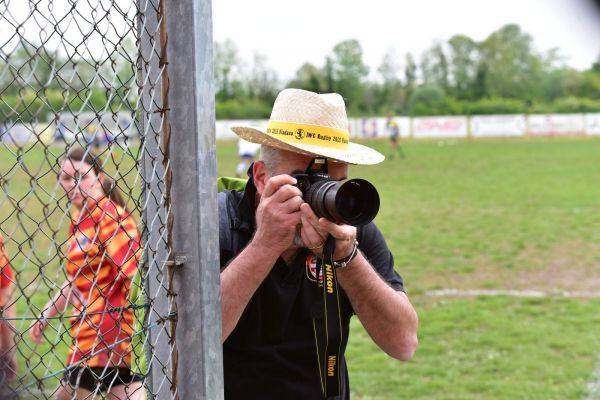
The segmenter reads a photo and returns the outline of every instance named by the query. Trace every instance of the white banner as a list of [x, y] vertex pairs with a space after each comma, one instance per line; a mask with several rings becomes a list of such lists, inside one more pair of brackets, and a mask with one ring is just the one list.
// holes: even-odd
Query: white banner
[[534, 114], [529, 116], [528, 121], [528, 134], [536, 136], [548, 136], [563, 135], [584, 134], [584, 121], [583, 114]]
[[589, 135], [600, 135], [600, 113], [589, 113], [585, 115], [585, 133]]
[[36, 137], [32, 124], [27, 124], [27, 125], [19, 123], [12, 124], [11, 122], [6, 124], [0, 124], [0, 138], [2, 143], [9, 144], [23, 144], [35, 141]]
[[[389, 138], [390, 133], [387, 127], [387, 117], [368, 117], [364, 118], [353, 118], [349, 119], [349, 127], [351, 138]], [[398, 125], [400, 132], [400, 137], [408, 138], [410, 135], [410, 117], [394, 117], [394, 119]]]
[[476, 137], [498, 137], [523, 136], [526, 131], [526, 121], [524, 115], [489, 115], [487, 116], [474, 116], [470, 118], [471, 130], [471, 136]]
[[413, 118], [413, 138], [458, 138], [467, 136], [467, 118], [463, 116], [449, 116], [447, 117], [421, 117]]
[[216, 139], [237, 139], [238, 137], [231, 129], [231, 127], [241, 126], [242, 127], [253, 127], [263, 131], [266, 131], [268, 120], [217, 120], [216, 123]]
[[[471, 136], [476, 137], [499, 137], [522, 136], [528, 133], [532, 135], [558, 135], [583, 134], [600, 135], [600, 113], [591, 113], [587, 114], [564, 114], [532, 115], [528, 117], [529, 130], [527, 133], [527, 117], [521, 114], [505, 115], [474, 116], [469, 119], [464, 116], [422, 117], [412, 118], [412, 136], [411, 132], [411, 117], [394, 117], [400, 128], [400, 136], [405, 138], [409, 137], [420, 138], [458, 138], [467, 137], [468, 127], [470, 122]], [[378, 138], [386, 138], [390, 136], [386, 126], [387, 118], [382, 117], [349, 118], [349, 129], [351, 138], [359, 139]], [[250, 126], [265, 130], [269, 120], [217, 120], [216, 125], [216, 139], [238, 139], [230, 128], [234, 126]]]

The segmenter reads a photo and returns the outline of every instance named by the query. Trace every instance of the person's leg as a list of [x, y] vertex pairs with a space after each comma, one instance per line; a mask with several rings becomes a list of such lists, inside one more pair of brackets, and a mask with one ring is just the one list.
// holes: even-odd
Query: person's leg
[[403, 150], [402, 146], [397, 142], [396, 144], [398, 152], [399, 155], [401, 159], [407, 158], [406, 157], [406, 155], [404, 151]]
[[100, 386], [100, 390], [96, 390], [99, 385], [103, 385], [97, 380], [93, 372], [94, 368], [84, 367], [73, 367], [65, 373], [65, 377], [59, 382], [59, 385], [55, 392], [55, 400], [89, 400], [98, 399], [103, 396], [95, 394], [105, 390], [102, 386]]
[[141, 381], [137, 381], [129, 384], [123, 384], [112, 387], [108, 393], [107, 400], [145, 400], [145, 391]]
[[92, 392], [86, 389], [82, 388], [77, 388], [73, 387], [70, 383], [63, 380], [60, 382], [58, 387], [55, 392], [55, 400], [91, 400], [97, 397]]

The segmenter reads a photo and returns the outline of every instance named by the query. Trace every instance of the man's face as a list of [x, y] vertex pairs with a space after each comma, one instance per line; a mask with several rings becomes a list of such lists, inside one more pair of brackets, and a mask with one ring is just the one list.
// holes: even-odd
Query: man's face
[[[271, 177], [283, 174], [292, 175], [299, 173], [305, 173], [308, 166], [311, 160], [316, 157], [286, 151], [282, 151], [279, 164], [272, 166], [270, 170], [263, 164], [258, 170], [263, 172], [259, 180], [261, 184], [257, 185], [258, 194], [261, 195], [267, 180]], [[344, 163], [332, 162], [328, 160], [328, 174], [332, 180], [342, 181], [347, 179], [347, 175], [348, 165]], [[300, 232], [301, 226], [299, 225], [293, 242], [296, 247], [306, 247], [302, 240]], [[255, 176], [255, 179], [259, 177]]]

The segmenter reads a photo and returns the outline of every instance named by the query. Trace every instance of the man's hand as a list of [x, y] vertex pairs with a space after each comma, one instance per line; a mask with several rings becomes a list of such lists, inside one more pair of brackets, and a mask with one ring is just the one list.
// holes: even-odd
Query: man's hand
[[329, 234], [336, 239], [336, 245], [333, 257], [335, 261], [347, 257], [352, 252], [357, 231], [355, 227], [348, 225], [339, 225], [324, 218], [318, 218], [307, 202], [301, 205], [302, 217], [302, 221], [301, 236], [304, 243], [315, 254], [321, 257], [325, 240]]
[[256, 213], [256, 222], [257, 228], [253, 239], [253, 243], [279, 255], [291, 245], [296, 231], [296, 227], [301, 223], [301, 214], [300, 207], [303, 202], [302, 197], [302, 193], [297, 187], [293, 186], [297, 183], [296, 179], [288, 175], [277, 175], [269, 179], [261, 195], [260, 200]]

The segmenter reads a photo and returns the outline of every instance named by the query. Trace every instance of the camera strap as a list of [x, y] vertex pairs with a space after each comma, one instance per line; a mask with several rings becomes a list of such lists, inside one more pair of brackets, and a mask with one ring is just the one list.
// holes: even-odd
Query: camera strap
[[338, 285], [333, 262], [333, 253], [335, 249], [335, 238], [329, 235], [325, 242], [323, 252], [323, 259], [319, 258], [316, 265], [317, 293], [313, 311], [313, 323], [320, 379], [324, 398], [334, 398], [341, 393], [341, 384], [340, 357], [343, 334], [341, 323], [341, 317]]

